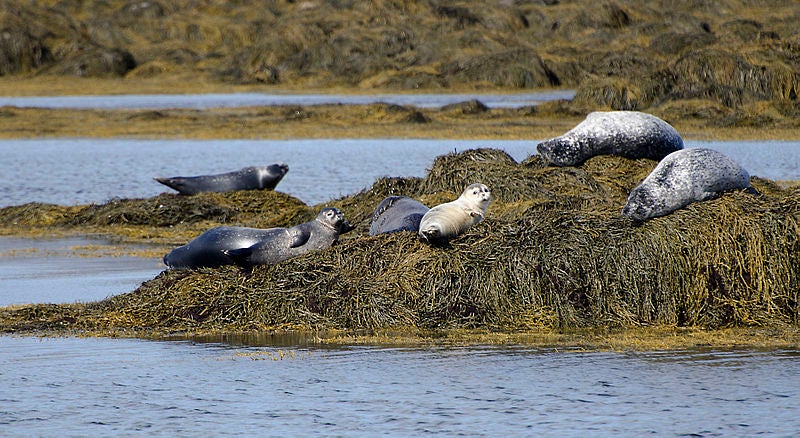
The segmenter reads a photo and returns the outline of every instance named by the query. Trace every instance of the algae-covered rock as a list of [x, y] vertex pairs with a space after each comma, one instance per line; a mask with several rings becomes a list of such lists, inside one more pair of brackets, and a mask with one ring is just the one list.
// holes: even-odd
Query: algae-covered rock
[[[229, 331], [291, 329], [476, 328], [509, 331], [545, 328], [598, 328], [661, 325], [715, 328], [734, 326], [772, 326], [797, 323], [800, 270], [800, 191], [754, 176], [751, 183], [761, 195], [733, 191], [711, 201], [696, 203], [638, 226], [620, 216], [627, 194], [655, 167], [655, 161], [606, 156], [595, 157], [577, 167], [547, 167], [536, 155], [519, 164], [501, 150], [482, 149], [444, 155], [435, 161], [423, 179], [383, 178], [369, 189], [331, 202], [359, 227], [333, 247], [275, 264], [244, 270], [232, 266], [191, 271], [165, 271], [132, 292], [87, 305], [7, 307], [0, 312], [0, 331], [62, 330]], [[488, 209], [486, 219], [443, 247], [426, 246], [411, 231], [368, 237], [370, 216], [377, 203], [387, 195], [407, 195], [432, 205], [436, 199], [453, 199], [454, 189], [478, 180], [490, 186], [497, 196]], [[226, 198], [230, 209], [254, 198], [239, 193]]]

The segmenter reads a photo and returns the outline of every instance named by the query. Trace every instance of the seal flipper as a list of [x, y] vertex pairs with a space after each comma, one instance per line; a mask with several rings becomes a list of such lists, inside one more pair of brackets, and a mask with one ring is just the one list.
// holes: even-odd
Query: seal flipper
[[295, 227], [289, 230], [288, 231], [290, 235], [291, 240], [290, 241], [289, 248], [296, 248], [302, 246], [306, 244], [310, 238], [311, 233], [306, 230], [302, 230]]
[[246, 267], [250, 265], [247, 259], [253, 252], [253, 247], [231, 249], [222, 251], [227, 256], [237, 265]]

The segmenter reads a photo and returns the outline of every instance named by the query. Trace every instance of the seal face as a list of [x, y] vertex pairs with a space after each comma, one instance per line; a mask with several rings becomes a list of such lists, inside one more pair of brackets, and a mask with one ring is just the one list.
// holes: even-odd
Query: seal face
[[616, 155], [628, 158], [649, 158], [658, 160], [675, 151], [683, 149], [683, 140], [675, 129], [665, 121], [650, 114], [634, 111], [611, 111], [607, 112], [593, 112], [587, 115], [586, 119], [565, 134], [542, 142], [537, 145], [537, 151], [549, 162], [557, 166], [575, 166], [594, 156], [601, 155]]
[[311, 251], [325, 249], [329, 247], [338, 240], [339, 235], [354, 229], [344, 217], [342, 212], [335, 208], [323, 208], [313, 221], [286, 228], [257, 229], [253, 228], [221, 226], [210, 229], [185, 245], [175, 249], [164, 257], [164, 263], [172, 269], [188, 269], [236, 264], [247, 267], [260, 264], [273, 264]]
[[407, 230], [417, 234], [422, 217], [429, 211], [428, 207], [416, 200], [405, 196], [390, 196], [383, 199], [376, 208], [372, 217], [369, 234], [374, 235], [386, 233], [392, 233]]
[[457, 200], [438, 205], [430, 209], [423, 217], [420, 223], [419, 230], [420, 239], [429, 243], [444, 243], [464, 232], [473, 225], [483, 220], [491, 198], [491, 192], [486, 185], [477, 183], [468, 185]]
[[262, 189], [273, 190], [290, 169], [287, 164], [277, 163], [266, 166], [260, 166], [246, 167], [237, 171], [218, 174], [187, 177], [172, 177], [168, 178], [156, 177], [155, 180], [175, 190], [184, 195], [191, 195], [203, 192], [222, 192], [238, 190], [255, 190]]
[[640, 222], [652, 218], [666, 215], [693, 202], [704, 201], [714, 198], [726, 191], [741, 189], [750, 189], [750, 181], [748, 172], [732, 159], [715, 150], [702, 148], [693, 148], [673, 152], [665, 157], [643, 181], [640, 185], [632, 190], [622, 211], [623, 215]]

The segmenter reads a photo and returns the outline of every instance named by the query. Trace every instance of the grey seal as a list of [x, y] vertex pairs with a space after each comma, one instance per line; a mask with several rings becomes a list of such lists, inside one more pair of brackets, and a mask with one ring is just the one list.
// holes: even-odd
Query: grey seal
[[756, 192], [751, 188], [749, 173], [732, 159], [715, 150], [703, 148], [691, 148], [674, 152], [666, 156], [642, 182], [641, 184], [632, 190], [622, 211], [623, 215], [640, 222], [652, 218], [666, 215], [691, 203], [708, 200], [719, 196], [722, 192], [740, 189], [746, 189], [752, 193]]
[[649, 158], [658, 160], [675, 151], [683, 148], [683, 139], [673, 127], [658, 117], [645, 113], [634, 111], [609, 111], [607, 112], [592, 112], [579, 124], [561, 136], [543, 141], [536, 146], [539, 154], [549, 162], [557, 166], [575, 166], [594, 156], [601, 155], [616, 155], [628, 158]]
[[344, 217], [342, 212], [335, 208], [323, 208], [314, 220], [288, 228], [278, 228], [262, 229], [242, 227], [220, 226], [209, 229], [185, 245], [176, 248], [166, 255], [163, 260], [166, 265], [174, 269], [188, 269], [236, 264], [247, 267], [260, 264], [273, 264], [315, 250], [326, 249], [338, 240], [339, 235], [354, 229]]
[[418, 232], [420, 223], [422, 218], [430, 209], [419, 201], [405, 196], [390, 196], [383, 199], [376, 208], [372, 217], [369, 234], [372, 235], [397, 232], [405, 230], [411, 231], [415, 233]]
[[487, 185], [476, 183], [466, 187], [458, 199], [438, 205], [430, 209], [423, 217], [420, 223], [419, 232], [420, 239], [429, 243], [444, 243], [464, 232], [473, 225], [483, 220], [491, 198], [491, 193]]
[[277, 163], [266, 166], [256, 166], [246, 167], [239, 170], [220, 174], [185, 177], [154, 177], [156, 181], [169, 187], [184, 195], [192, 195], [203, 192], [222, 192], [238, 190], [255, 190], [262, 189], [273, 190], [290, 169], [287, 164]]

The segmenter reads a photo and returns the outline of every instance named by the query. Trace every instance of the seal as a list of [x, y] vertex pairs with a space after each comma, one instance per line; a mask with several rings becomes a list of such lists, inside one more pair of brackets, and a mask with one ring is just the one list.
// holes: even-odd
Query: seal
[[642, 182], [630, 192], [622, 214], [640, 223], [652, 218], [666, 215], [691, 203], [712, 199], [727, 191], [742, 189], [755, 193], [751, 186], [748, 172], [732, 159], [715, 150], [703, 148], [691, 148], [674, 152], [666, 156]]
[[658, 160], [675, 151], [683, 149], [683, 140], [675, 129], [665, 121], [650, 114], [634, 111], [609, 111], [607, 112], [592, 112], [579, 124], [561, 136], [543, 141], [537, 145], [537, 152], [549, 162], [557, 166], [575, 166], [594, 156], [601, 155], [616, 155], [628, 158], [649, 158]]
[[420, 223], [419, 230], [420, 239], [429, 243], [444, 243], [464, 232], [471, 226], [483, 220], [491, 198], [491, 192], [487, 186], [479, 183], [468, 185], [457, 200], [438, 205], [430, 209], [423, 217]]
[[430, 209], [419, 201], [405, 196], [390, 196], [383, 199], [379, 204], [373, 214], [369, 234], [374, 235], [386, 233], [392, 233], [407, 230], [416, 233], [418, 232], [421, 219]]
[[335, 208], [323, 208], [314, 220], [288, 228], [277, 228], [263, 229], [240, 227], [220, 226], [209, 229], [185, 245], [176, 248], [166, 255], [163, 260], [166, 265], [173, 269], [191, 269], [236, 264], [246, 267], [261, 264], [272, 264], [316, 250], [326, 249], [338, 240], [338, 236], [353, 229], [344, 216], [342, 212]]
[[277, 163], [266, 166], [258, 166], [248, 167], [235, 171], [220, 174], [185, 177], [154, 177], [156, 181], [169, 187], [184, 195], [192, 195], [203, 192], [223, 192], [237, 190], [255, 190], [262, 189], [273, 190], [290, 169], [287, 164]]

